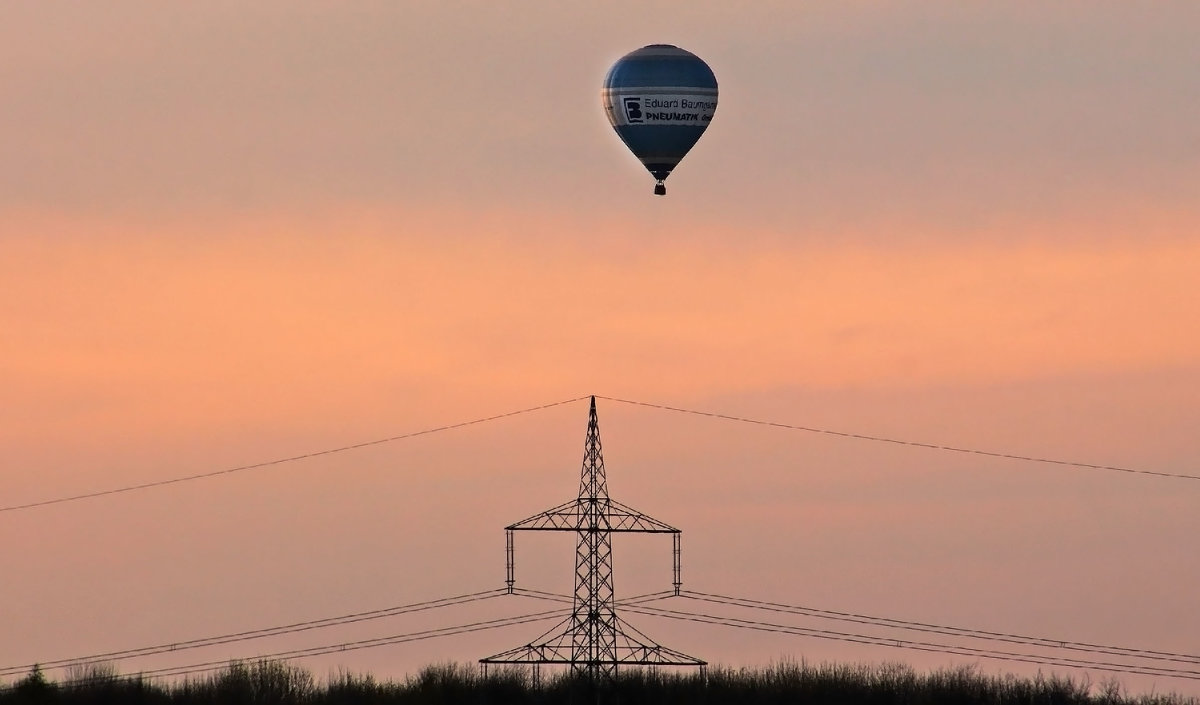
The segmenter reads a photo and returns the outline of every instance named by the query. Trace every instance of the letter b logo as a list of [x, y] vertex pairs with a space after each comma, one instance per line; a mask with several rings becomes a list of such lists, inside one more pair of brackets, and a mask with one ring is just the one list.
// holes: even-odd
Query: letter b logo
[[641, 99], [638, 97], [628, 97], [623, 99], [624, 106], [628, 123], [639, 123], [643, 122], [643, 114], [641, 108]]

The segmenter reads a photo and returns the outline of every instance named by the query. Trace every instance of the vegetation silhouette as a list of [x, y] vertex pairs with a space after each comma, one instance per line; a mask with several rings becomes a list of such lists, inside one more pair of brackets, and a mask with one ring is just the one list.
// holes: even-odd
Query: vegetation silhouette
[[62, 682], [50, 681], [36, 665], [24, 678], [0, 691], [0, 705], [84, 704], [165, 705], [539, 705], [617, 703], [622, 705], [727, 704], [746, 705], [796, 703], [814, 705], [1200, 705], [1199, 699], [1175, 694], [1128, 694], [1115, 679], [1096, 684], [1055, 675], [1030, 677], [982, 675], [974, 666], [920, 673], [903, 664], [872, 665], [781, 663], [758, 669], [711, 668], [708, 674], [623, 670], [614, 681], [595, 685], [565, 672], [534, 683], [529, 672], [520, 668], [494, 669], [482, 677], [475, 665], [443, 664], [429, 666], [401, 681], [377, 681], [371, 676], [339, 671], [320, 684], [307, 669], [282, 662], [264, 661], [234, 662], [218, 673], [174, 682], [159, 682], [136, 675], [121, 676], [111, 664], [89, 664], [71, 668]]

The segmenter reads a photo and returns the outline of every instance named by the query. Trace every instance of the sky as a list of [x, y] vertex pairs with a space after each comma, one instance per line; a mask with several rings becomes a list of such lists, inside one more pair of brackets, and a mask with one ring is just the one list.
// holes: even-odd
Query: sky
[[[1190, 2], [835, 3], [616, 2], [588, 7], [549, 2], [12, 2], [0, 6], [0, 499], [5, 507], [269, 461], [572, 399], [571, 403], [454, 430], [165, 487], [0, 513], [6, 568], [0, 586], [0, 665], [20, 665], [284, 624], [503, 586], [503, 527], [575, 494], [590, 394], [859, 434], [1174, 474], [1200, 474], [1200, 236], [1200, 6]], [[684, 588], [886, 617], [1191, 654], [1200, 653], [1195, 595], [1198, 481], [969, 455], [723, 421], [600, 399], [600, 423], [612, 496], [684, 530]], [[648, 43], [676, 43], [705, 59], [721, 86], [712, 126], [671, 177], [665, 199], [607, 124], [598, 99], [603, 74], [622, 55]], [[920, 669], [976, 663], [983, 673], [1036, 673], [1035, 666], [638, 618], [629, 620], [673, 648], [731, 667], [791, 660], [911, 663]], [[281, 651], [542, 609], [507, 597], [442, 612], [120, 663], [123, 671]], [[532, 639], [537, 624], [304, 660], [319, 676], [339, 667], [398, 678], [432, 661], [471, 661]], [[670, 587], [670, 542], [620, 536], [615, 555], [619, 596]], [[570, 537], [519, 536], [518, 585], [570, 592]], [[1200, 693], [1195, 680], [1126, 676], [1130, 689]]]

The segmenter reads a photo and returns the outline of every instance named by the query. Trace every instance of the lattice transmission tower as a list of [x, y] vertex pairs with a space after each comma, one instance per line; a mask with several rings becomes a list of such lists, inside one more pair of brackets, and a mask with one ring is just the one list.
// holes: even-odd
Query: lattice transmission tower
[[593, 680], [613, 677], [621, 665], [676, 666], [694, 666], [704, 669], [706, 662], [658, 644], [617, 616], [614, 596], [612, 533], [667, 533], [672, 535], [673, 577], [674, 593], [678, 595], [681, 587], [680, 530], [609, 498], [594, 395], [591, 402], [579, 491], [577, 498], [506, 527], [506, 584], [510, 593], [514, 592], [514, 531], [568, 531], [577, 533], [573, 608], [570, 617], [529, 643], [480, 660], [485, 669], [490, 664], [525, 664], [537, 667], [542, 664], [568, 664], [573, 672]]

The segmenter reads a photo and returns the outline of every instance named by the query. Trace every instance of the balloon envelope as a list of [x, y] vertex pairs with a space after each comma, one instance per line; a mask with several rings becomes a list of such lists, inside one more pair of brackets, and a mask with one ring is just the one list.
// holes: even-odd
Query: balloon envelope
[[615, 63], [606, 76], [602, 90], [602, 101], [609, 120], [620, 137], [657, 181], [655, 193], [665, 194], [663, 182], [705, 131], [715, 112], [718, 91], [715, 76], [706, 63], [693, 54], [672, 45], [657, 44], [647, 46], [627, 54]]

